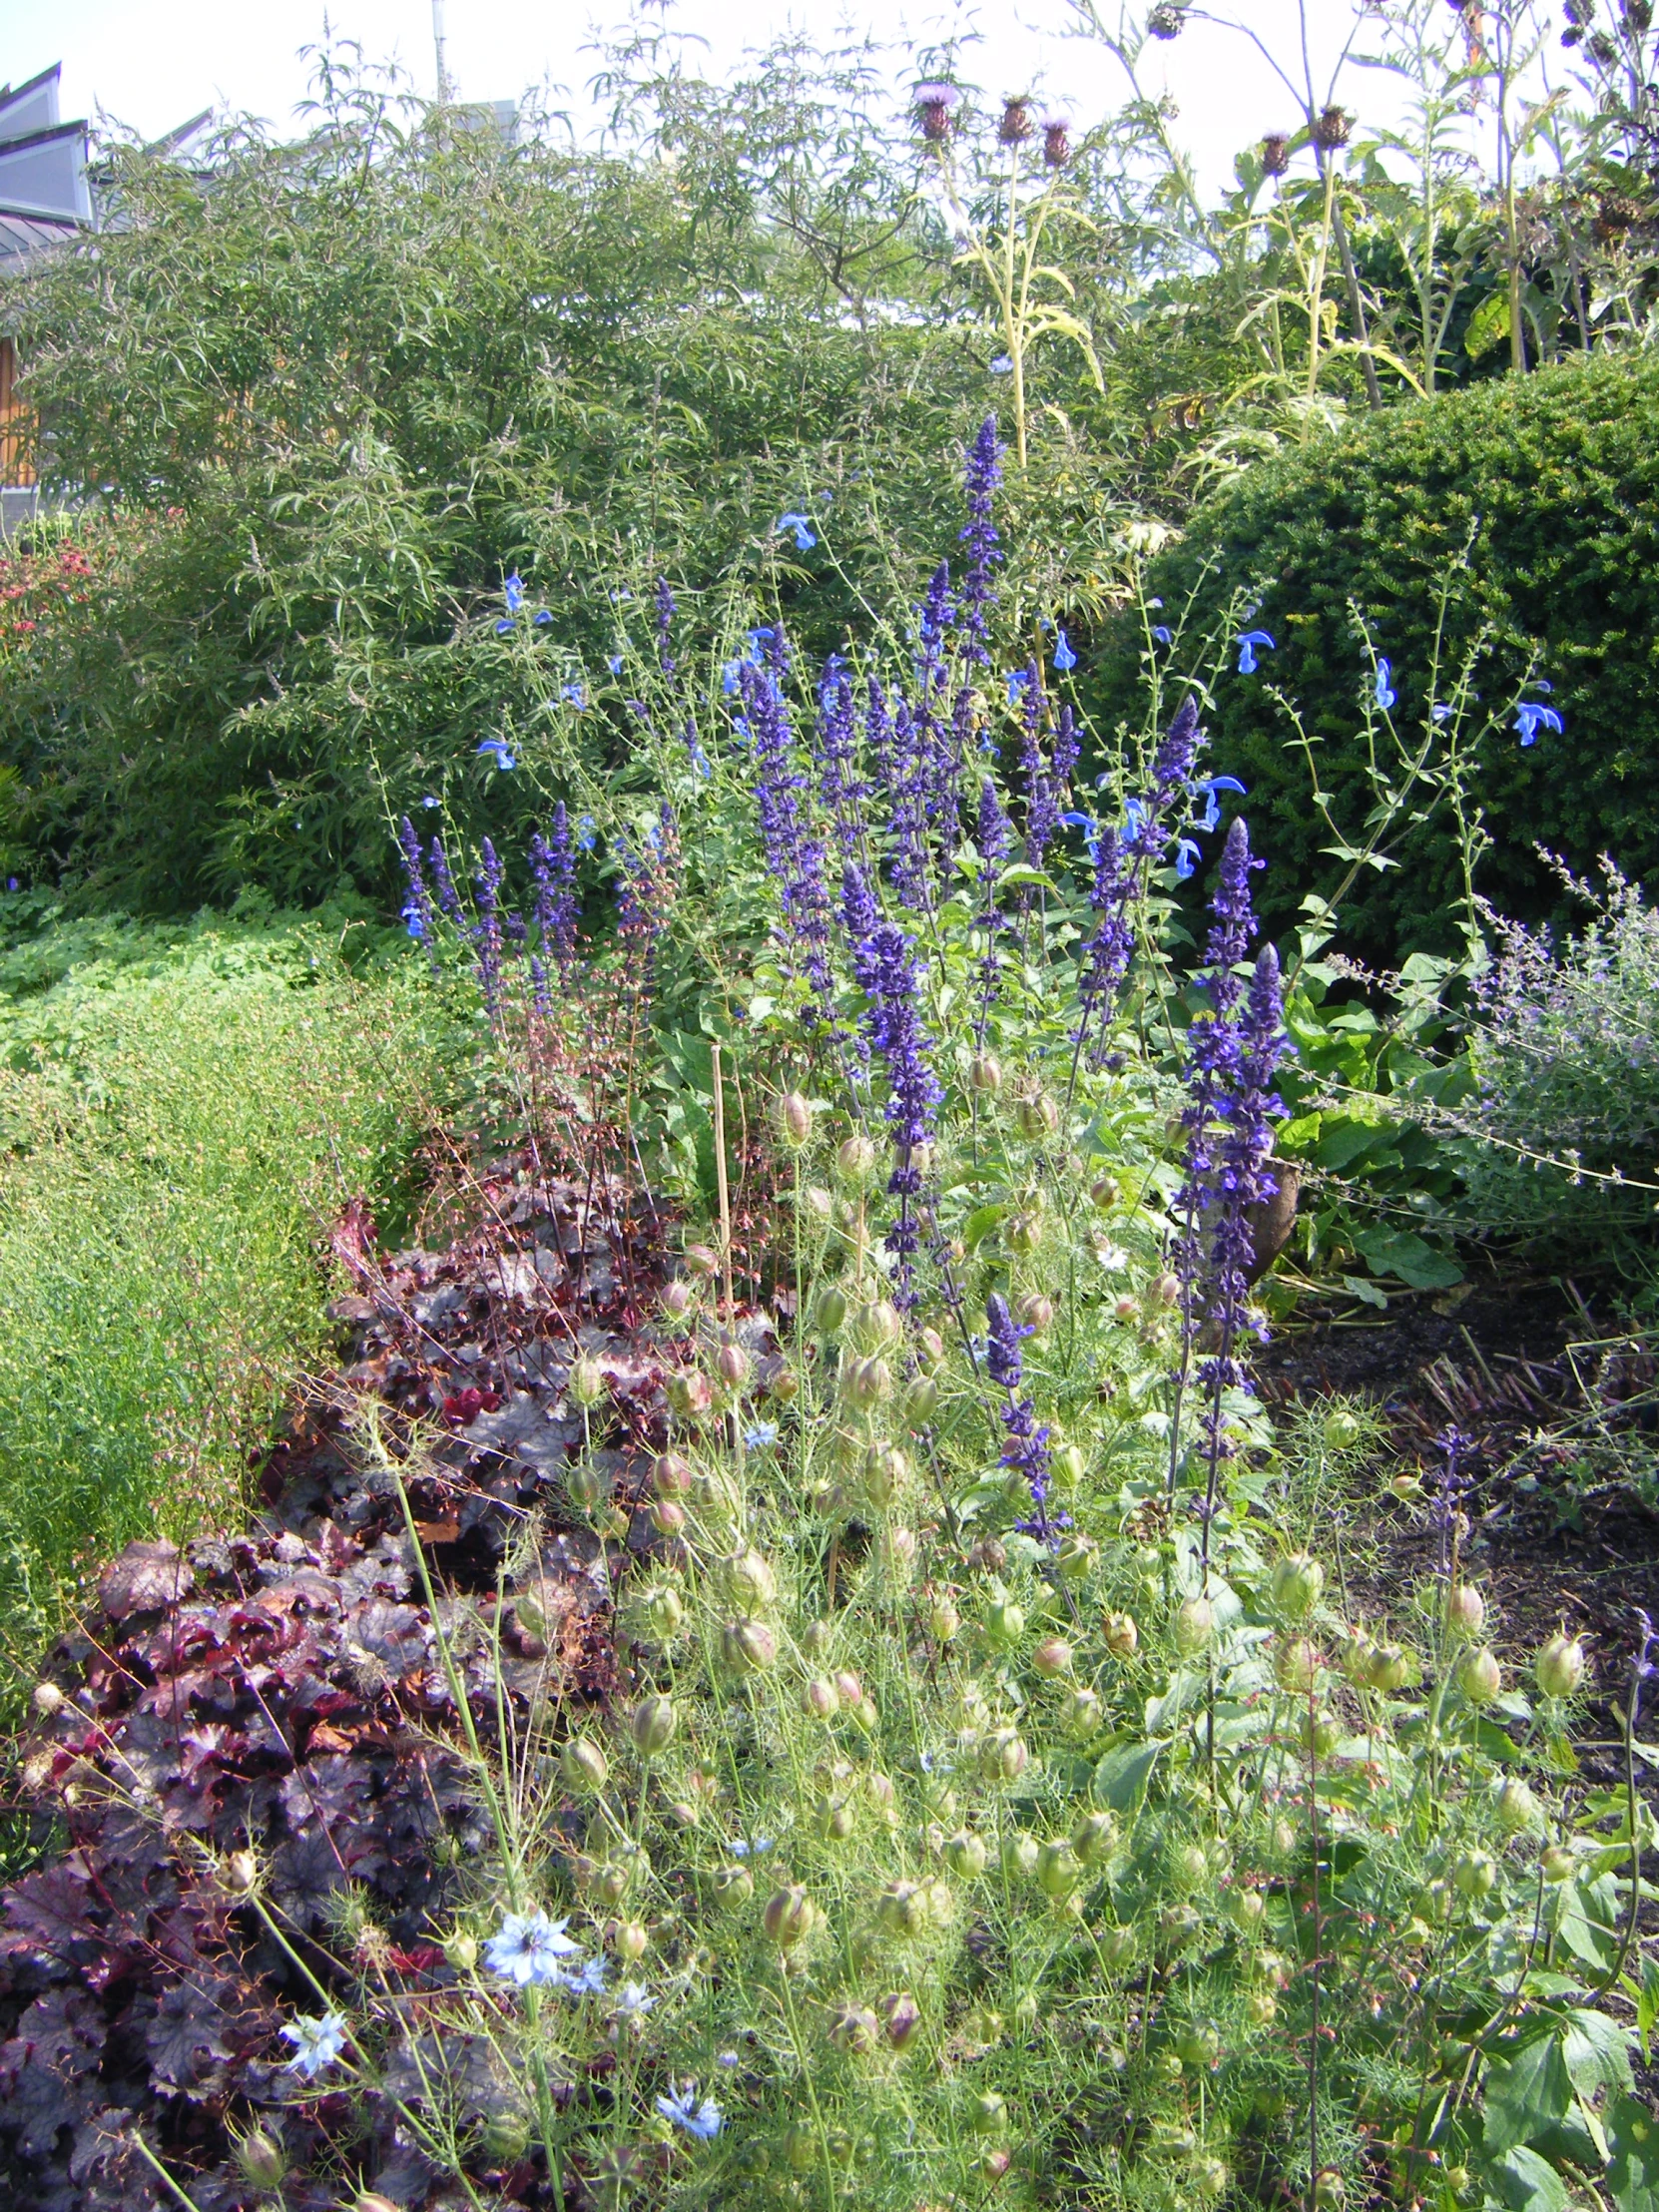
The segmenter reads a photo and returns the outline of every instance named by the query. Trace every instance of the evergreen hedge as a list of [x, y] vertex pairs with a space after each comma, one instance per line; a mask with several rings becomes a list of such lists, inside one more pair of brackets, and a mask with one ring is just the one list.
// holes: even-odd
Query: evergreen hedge
[[[1182, 541], [1150, 564], [1150, 587], [1173, 612], [1192, 596], [1196, 625], [1222, 620], [1233, 593], [1245, 590], [1278, 645], [1254, 680], [1239, 676], [1231, 656], [1210, 717], [1214, 766], [1244, 779], [1255, 841], [1270, 860], [1261, 899], [1282, 928], [1311, 884], [1333, 886], [1341, 865], [1320, 852], [1328, 835], [1309, 803], [1308, 769], [1266, 684], [1283, 689], [1322, 743], [1321, 773], [1345, 832], [1360, 832], [1372, 800], [1358, 741], [1370, 665], [1350, 607], [1363, 609], [1380, 653], [1390, 658], [1399, 709], [1421, 708], [1441, 574], [1470, 545], [1447, 621], [1454, 659], [1486, 626], [1491, 646], [1475, 682], [1486, 701], [1499, 700], [1524, 671], [1533, 640], [1565, 729], [1524, 750], [1513, 731], [1487, 741], [1475, 790], [1494, 840], [1477, 885], [1505, 911], [1534, 919], [1558, 906], [1562, 888], [1534, 850], [1542, 842], [1582, 871], [1609, 851], [1631, 877], [1659, 877], [1659, 358], [1606, 356], [1474, 388], [1357, 422], [1336, 440], [1275, 459], [1199, 511]], [[1362, 883], [1344, 915], [1344, 940], [1377, 957], [1453, 941], [1449, 907], [1458, 887], [1456, 841], [1444, 814], [1410, 832], [1398, 867]], [[1106, 720], [1131, 711], [1138, 650], [1125, 626], [1101, 665]]]

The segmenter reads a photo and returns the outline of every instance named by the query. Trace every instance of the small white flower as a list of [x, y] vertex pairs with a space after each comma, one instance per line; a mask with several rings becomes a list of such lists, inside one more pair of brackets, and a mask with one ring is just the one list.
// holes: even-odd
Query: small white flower
[[307, 2079], [313, 2079], [339, 2056], [345, 2042], [345, 2021], [342, 2014], [329, 2012], [321, 2016], [297, 2018], [282, 2025], [279, 2033], [295, 2046], [295, 2055], [286, 2064]]

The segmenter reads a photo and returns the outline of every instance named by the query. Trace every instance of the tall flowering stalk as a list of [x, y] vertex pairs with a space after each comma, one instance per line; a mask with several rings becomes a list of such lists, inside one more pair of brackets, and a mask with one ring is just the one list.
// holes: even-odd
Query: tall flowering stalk
[[1136, 947], [1135, 914], [1155, 870], [1164, 864], [1179, 836], [1197, 756], [1205, 740], [1199, 726], [1196, 702], [1190, 697], [1183, 702], [1155, 754], [1150, 781], [1143, 795], [1128, 802], [1124, 830], [1104, 829], [1097, 835], [1090, 903], [1099, 918], [1083, 952], [1079, 982], [1080, 1018], [1075, 1032], [1071, 1088], [1084, 1053], [1095, 1066], [1105, 1054], [1113, 1006], [1130, 969]]
[[1004, 450], [998, 439], [995, 415], [985, 419], [966, 458], [965, 487], [968, 519], [960, 535], [969, 555], [959, 596], [959, 616], [966, 658], [981, 667], [989, 664], [987, 636], [989, 610], [996, 602], [992, 571], [1003, 558], [993, 515], [994, 492], [1002, 480], [1001, 459]]
[[567, 978], [575, 963], [577, 910], [575, 858], [565, 803], [561, 801], [555, 807], [550, 836], [544, 839], [538, 834], [532, 837], [530, 852], [533, 879], [536, 886], [535, 910], [543, 961], [552, 958], [562, 976]]
[[892, 778], [890, 879], [902, 903], [916, 912], [926, 912], [932, 903], [928, 861], [927, 815], [930, 764], [926, 725], [918, 720], [908, 701], [900, 697], [892, 713]]
[[458, 926], [463, 918], [458, 894], [441, 838], [434, 836], [429, 847], [429, 858], [438, 906], [447, 918]]
[[974, 838], [980, 861], [978, 884], [982, 904], [979, 923], [986, 939], [978, 968], [979, 990], [972, 1033], [976, 1055], [984, 1051], [991, 1007], [995, 1000], [1000, 970], [999, 939], [1009, 926], [997, 903], [998, 882], [1011, 831], [990, 778], [983, 778]]
[[425, 879], [418, 835], [409, 817], [405, 816], [400, 825], [399, 842], [404, 864], [408, 893], [401, 915], [410, 938], [424, 944], [435, 973], [438, 969], [438, 957], [434, 940], [435, 918], [431, 893]]
[[480, 869], [475, 877], [477, 918], [473, 933], [480, 986], [487, 1014], [493, 1021], [499, 1016], [502, 974], [503, 934], [499, 896], [504, 870], [490, 839], [482, 839]]
[[817, 741], [820, 804], [830, 823], [838, 856], [843, 864], [858, 858], [863, 848], [862, 814], [868, 791], [857, 775], [855, 712], [851, 686], [842, 656], [832, 654], [825, 665], [819, 688], [819, 713]]
[[1052, 1545], [1070, 1517], [1064, 1514], [1050, 1516], [1048, 1503], [1051, 1480], [1050, 1428], [1038, 1425], [1031, 1397], [1022, 1395], [1023, 1362], [1019, 1339], [1028, 1332], [1015, 1324], [1003, 1295], [993, 1292], [986, 1301], [987, 1332], [984, 1367], [991, 1381], [1005, 1393], [999, 1414], [1008, 1440], [999, 1463], [1022, 1476], [1031, 1497], [1031, 1515], [1016, 1524], [1021, 1531]]
[[660, 671], [666, 676], [674, 674], [677, 665], [671, 651], [672, 629], [676, 611], [676, 602], [671, 588], [666, 578], [659, 578], [655, 590], [655, 607]]
[[[944, 1093], [927, 1060], [932, 1047], [917, 1012], [921, 981], [910, 941], [895, 923], [879, 920], [854, 942], [853, 967], [867, 998], [866, 1026], [869, 1044], [884, 1065], [889, 1088], [884, 1114], [892, 1139], [895, 1158], [886, 1189], [898, 1200], [898, 1213], [883, 1242], [896, 1261], [894, 1303], [906, 1310], [915, 1305], [914, 1256], [920, 1242], [915, 1203], [922, 1189], [924, 1165], [933, 1134], [933, 1113]], [[867, 921], [873, 902], [858, 870], [849, 866], [844, 904], [848, 920]]]
[[742, 663], [739, 674], [745, 717], [756, 761], [759, 826], [769, 870], [779, 885], [786, 937], [809, 987], [810, 999], [802, 1017], [810, 1030], [830, 1025], [835, 983], [830, 957], [829, 899], [824, 880], [824, 847], [811, 831], [800, 800], [808, 785], [794, 759], [793, 736], [780, 678], [788, 659], [781, 629], [756, 634], [766, 641], [764, 661]]

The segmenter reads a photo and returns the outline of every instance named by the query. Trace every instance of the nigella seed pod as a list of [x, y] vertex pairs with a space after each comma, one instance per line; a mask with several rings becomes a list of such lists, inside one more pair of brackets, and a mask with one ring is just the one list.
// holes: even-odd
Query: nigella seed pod
[[1305, 1552], [1296, 1552], [1281, 1558], [1274, 1566], [1270, 1579], [1270, 1597], [1280, 1612], [1294, 1620], [1305, 1619], [1318, 1602], [1323, 1588], [1324, 1570], [1318, 1561]]
[[1074, 1443], [1060, 1446], [1053, 1454], [1051, 1469], [1057, 1487], [1068, 1492], [1076, 1489], [1087, 1469], [1087, 1458], [1081, 1447]]
[[950, 1643], [960, 1631], [961, 1618], [957, 1607], [948, 1600], [937, 1600], [930, 1608], [928, 1618], [929, 1633], [937, 1643]]
[[443, 1950], [447, 1963], [458, 1973], [469, 1974], [476, 1965], [480, 1947], [475, 1936], [464, 1931], [456, 1931], [444, 1941]]
[[1033, 1335], [1040, 1336], [1045, 1334], [1052, 1325], [1054, 1317], [1054, 1306], [1050, 1299], [1039, 1293], [1030, 1293], [1019, 1301], [1018, 1315], [1021, 1322]]
[[855, 1708], [862, 1702], [864, 1693], [858, 1676], [849, 1669], [841, 1669], [834, 1674], [834, 1686], [842, 1705], [850, 1709]]
[[1498, 1869], [1490, 1854], [1478, 1849], [1462, 1854], [1454, 1863], [1451, 1872], [1452, 1885], [1461, 1895], [1472, 1900], [1488, 1896], [1496, 1884]]
[[579, 1736], [568, 1740], [560, 1753], [560, 1773], [566, 1787], [574, 1791], [589, 1789], [603, 1790], [610, 1774], [608, 1764], [602, 1749], [588, 1738]]
[[936, 1330], [925, 1326], [919, 1333], [916, 1342], [917, 1358], [927, 1371], [934, 1371], [943, 1363], [945, 1355], [944, 1342]]
[[1040, 1846], [1036, 1876], [1038, 1886], [1051, 1901], [1060, 1903], [1071, 1897], [1081, 1878], [1081, 1866], [1068, 1841], [1054, 1841]]
[[1126, 1612], [1112, 1611], [1104, 1616], [1102, 1631], [1107, 1650], [1116, 1658], [1125, 1659], [1132, 1657], [1138, 1648], [1138, 1627], [1132, 1616]]
[[978, 1764], [981, 1774], [988, 1782], [1014, 1782], [1024, 1774], [1029, 1764], [1029, 1750], [1016, 1730], [1004, 1727], [993, 1731], [980, 1744]]
[[907, 1989], [887, 1993], [878, 2000], [877, 2008], [886, 2038], [892, 2048], [902, 2050], [911, 2039], [921, 2020], [920, 2009], [913, 1995]]
[[589, 1462], [581, 1461], [567, 1468], [565, 1475], [566, 1489], [572, 1500], [583, 1512], [592, 1513], [609, 1500], [611, 1483], [603, 1473]]
[[677, 1280], [668, 1284], [661, 1295], [660, 1304], [665, 1314], [672, 1320], [682, 1320], [690, 1311], [694, 1302], [694, 1294], [686, 1283]]
[[672, 1409], [680, 1418], [696, 1421], [705, 1418], [713, 1407], [714, 1391], [709, 1379], [698, 1370], [681, 1370], [669, 1376], [665, 1382], [665, 1393]]
[[1543, 1851], [1540, 1858], [1540, 1869], [1546, 1883], [1558, 1884], [1568, 1879], [1574, 1870], [1573, 1854], [1560, 1844], [1552, 1844]]
[[693, 1480], [693, 1469], [685, 1457], [673, 1452], [665, 1452], [655, 1457], [652, 1467], [652, 1486], [659, 1498], [682, 1497], [690, 1492]]
[[791, 1885], [774, 1894], [764, 1909], [763, 1924], [767, 1936], [781, 1950], [792, 1948], [811, 1934], [818, 1921], [817, 1910], [803, 1886]]
[[1484, 1622], [1485, 1610], [1483, 1597], [1478, 1589], [1469, 1584], [1458, 1584], [1449, 1591], [1446, 1603], [1447, 1627], [1456, 1633], [1472, 1635], [1478, 1633]]
[[237, 2161], [250, 2184], [260, 2191], [275, 2191], [280, 2187], [288, 2171], [288, 2161], [280, 2143], [263, 2127], [256, 2127], [236, 2143]]
[[974, 2097], [968, 2108], [969, 2124], [974, 2133], [982, 2137], [996, 2137], [1005, 2133], [1007, 2125], [1007, 2108], [1005, 2100], [998, 2092], [988, 2090]]
[[714, 1250], [706, 1245], [695, 1244], [685, 1248], [684, 1257], [688, 1269], [695, 1275], [706, 1280], [711, 1279], [719, 1272], [719, 1259]]
[[1411, 1657], [1400, 1645], [1390, 1643], [1374, 1646], [1370, 1652], [1366, 1675], [1367, 1686], [1384, 1694], [1393, 1694], [1410, 1680], [1412, 1671]]
[[845, 1322], [848, 1310], [845, 1293], [835, 1285], [829, 1285], [821, 1292], [814, 1310], [816, 1326], [824, 1337], [832, 1338], [839, 1332]]
[[902, 1335], [902, 1323], [897, 1311], [889, 1299], [876, 1299], [863, 1302], [852, 1312], [848, 1326], [848, 1332], [856, 1346], [863, 1352], [874, 1352], [897, 1343]]
[[1032, 1212], [1014, 1214], [1005, 1220], [1001, 1228], [1002, 1241], [1009, 1251], [1022, 1256], [1036, 1252], [1042, 1241], [1044, 1224], [1041, 1215]]
[[983, 1616], [983, 1627], [986, 1640], [995, 1650], [1006, 1651], [1016, 1647], [1024, 1632], [1025, 1620], [1023, 1609], [1013, 1602], [1004, 1591], [996, 1590], [991, 1595]]
[[401, 2208], [381, 2192], [365, 2190], [357, 2194], [352, 2201], [351, 2212], [401, 2212]]
[[857, 1406], [869, 1408], [883, 1401], [891, 1391], [891, 1372], [886, 1362], [876, 1354], [852, 1361], [843, 1371], [843, 1388], [850, 1402]]
[[1540, 1825], [1542, 1809], [1535, 1795], [1524, 1781], [1517, 1777], [1508, 1777], [1497, 1794], [1496, 1809], [1499, 1824], [1507, 1834], [1518, 1834]]
[[1535, 1678], [1543, 1694], [1554, 1699], [1571, 1697], [1582, 1684], [1587, 1666], [1587, 1659], [1583, 1643], [1561, 1630], [1547, 1640], [1537, 1653], [1534, 1664]]
[[740, 1617], [727, 1623], [722, 1630], [722, 1652], [727, 1665], [734, 1674], [744, 1675], [766, 1672], [776, 1663], [778, 1647], [776, 1636], [765, 1623], [752, 1617]]
[[1110, 1857], [1117, 1840], [1117, 1825], [1110, 1812], [1096, 1811], [1082, 1816], [1072, 1832], [1071, 1845], [1080, 1863], [1087, 1867], [1100, 1865]]
[[577, 1358], [570, 1367], [567, 1386], [570, 1395], [579, 1406], [590, 1409], [600, 1403], [606, 1394], [605, 1380], [598, 1362], [590, 1356], [584, 1355]]
[[876, 1148], [869, 1138], [860, 1133], [847, 1137], [838, 1147], [835, 1156], [836, 1173], [848, 1185], [857, 1186], [867, 1182], [874, 1170], [877, 1158]]
[[913, 1379], [906, 1391], [904, 1401], [904, 1416], [906, 1424], [912, 1431], [926, 1427], [935, 1415], [939, 1400], [939, 1390], [936, 1381], [930, 1376], [920, 1375]]
[[1039, 1093], [1018, 1099], [1015, 1109], [1016, 1120], [1022, 1134], [1031, 1139], [1036, 1139], [1053, 1134], [1057, 1130], [1059, 1122], [1059, 1109], [1054, 1100], [1046, 1094]]
[[803, 1707], [809, 1716], [821, 1721], [833, 1719], [840, 1709], [840, 1699], [834, 1683], [828, 1676], [816, 1675], [808, 1680], [803, 1691]]
[[678, 1715], [672, 1699], [663, 1693], [646, 1697], [636, 1705], [630, 1717], [629, 1728], [636, 1747], [643, 1757], [653, 1757], [664, 1751], [673, 1740], [677, 1731]]
[[1265, 1920], [1266, 1902], [1259, 1890], [1247, 1888], [1235, 1891], [1229, 1901], [1229, 1914], [1241, 1934], [1253, 1936], [1260, 1933]]
[[969, 1072], [969, 1085], [972, 1090], [981, 1094], [994, 1094], [1000, 1090], [1003, 1078], [1000, 1064], [994, 1056], [989, 1054], [976, 1054], [970, 1063]]
[[246, 1896], [254, 1890], [258, 1877], [258, 1865], [254, 1854], [244, 1849], [230, 1853], [219, 1865], [216, 1878], [220, 1887], [230, 1895]]
[[1055, 1566], [1062, 1579], [1077, 1584], [1086, 1579], [1093, 1567], [1098, 1553], [1098, 1547], [1093, 1538], [1074, 1530], [1063, 1536], [1054, 1555]]
[[1101, 1931], [1098, 1939], [1102, 1959], [1109, 1970], [1120, 1971], [1133, 1962], [1137, 1949], [1136, 1932], [1132, 1927], [1114, 1926]]
[[842, 2002], [831, 2009], [827, 2024], [828, 2039], [838, 2048], [859, 2052], [867, 2052], [873, 2048], [880, 2031], [880, 2024], [873, 2009]]
[[1104, 1708], [1098, 1693], [1091, 1688], [1081, 1687], [1072, 1692], [1064, 1709], [1062, 1725], [1067, 1736], [1081, 1744], [1097, 1734], [1104, 1722]]
[[984, 1873], [988, 1860], [988, 1850], [983, 1839], [971, 1831], [964, 1829], [949, 1839], [944, 1847], [944, 1859], [951, 1872], [963, 1879], [976, 1879]]
[[1274, 1677], [1281, 1689], [1293, 1695], [1306, 1695], [1317, 1685], [1320, 1671], [1319, 1653], [1307, 1638], [1279, 1639], [1274, 1655]]
[[1469, 1704], [1479, 1707], [1491, 1704], [1500, 1693], [1502, 1680], [1501, 1666], [1493, 1652], [1486, 1646], [1465, 1656], [1457, 1672], [1458, 1685]]
[[1001, 1862], [1004, 1873], [1010, 1880], [1029, 1881], [1035, 1878], [1040, 1849], [1034, 1837], [1024, 1831], [1015, 1831], [1005, 1837], [1001, 1848]]
[[1031, 1663], [1038, 1674], [1050, 1679], [1058, 1678], [1070, 1672], [1074, 1662], [1072, 1646], [1058, 1634], [1042, 1638], [1032, 1653]]
[[1185, 1600], [1177, 1609], [1173, 1626], [1173, 1638], [1178, 1653], [1185, 1657], [1195, 1656], [1208, 1646], [1214, 1631], [1214, 1608], [1207, 1598], [1197, 1596]]
[[876, 1917], [882, 1928], [892, 1934], [907, 1937], [918, 1936], [926, 1930], [929, 1917], [928, 1898], [922, 1885], [906, 1880], [899, 1880], [886, 1884], [877, 1899], [875, 1909]]
[[777, 1579], [766, 1559], [754, 1548], [745, 1548], [722, 1562], [722, 1572], [726, 1587], [733, 1601], [748, 1613], [773, 1605], [777, 1597]]
[[801, 1633], [800, 1642], [803, 1652], [812, 1657], [820, 1657], [827, 1653], [832, 1640], [832, 1631], [830, 1624], [822, 1619], [814, 1619], [808, 1623]]
[[720, 1379], [730, 1389], [740, 1389], [747, 1381], [751, 1371], [750, 1357], [741, 1345], [729, 1343], [720, 1347], [716, 1357], [716, 1369]]
[[676, 1537], [684, 1531], [688, 1518], [686, 1508], [677, 1499], [656, 1499], [649, 1510], [649, 1516], [656, 1531], [666, 1537]]
[[637, 1962], [644, 1954], [649, 1944], [649, 1933], [645, 1926], [637, 1922], [629, 1922], [618, 1925], [614, 1940], [617, 1954], [629, 1963]]
[[755, 1888], [752, 1873], [744, 1866], [733, 1864], [722, 1867], [713, 1878], [713, 1890], [716, 1903], [724, 1909], [731, 1910], [745, 1906], [753, 1897]]
[[1090, 1200], [1098, 1211], [1107, 1212], [1115, 1208], [1121, 1195], [1120, 1186], [1116, 1178], [1109, 1174], [1097, 1179], [1090, 1187]]
[[1166, 1270], [1154, 1280], [1150, 1288], [1153, 1297], [1161, 1306], [1172, 1307], [1180, 1300], [1181, 1288], [1179, 1277]]
[[806, 1144], [811, 1137], [813, 1121], [813, 1108], [809, 1100], [799, 1091], [792, 1091], [783, 1095], [778, 1103], [777, 1118], [780, 1137], [785, 1144], [793, 1149], [798, 1149]]

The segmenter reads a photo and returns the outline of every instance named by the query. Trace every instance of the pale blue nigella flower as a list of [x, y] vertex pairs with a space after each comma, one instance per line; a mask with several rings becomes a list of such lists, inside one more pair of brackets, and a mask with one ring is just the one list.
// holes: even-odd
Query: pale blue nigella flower
[[812, 527], [811, 519], [806, 513], [792, 512], [781, 516], [776, 526], [778, 532], [790, 531], [794, 534], [798, 550], [804, 553], [814, 549], [818, 541]]
[[1056, 631], [1056, 644], [1053, 659], [1053, 664], [1056, 671], [1062, 674], [1067, 673], [1077, 665], [1077, 657], [1070, 645], [1065, 630], [1059, 627]]
[[1240, 651], [1238, 666], [1239, 673], [1252, 674], [1257, 670], [1256, 652], [1258, 648], [1276, 651], [1276, 640], [1264, 630], [1255, 629], [1243, 633], [1237, 641]]
[[558, 1970], [553, 1976], [570, 1995], [599, 1994], [604, 1990], [607, 1967], [603, 1956], [595, 1956], [568, 1970]]
[[313, 2079], [338, 2057], [345, 2044], [345, 2021], [341, 2014], [332, 2011], [316, 2017], [300, 2017], [283, 2024], [279, 2033], [295, 2046], [295, 2054], [286, 2064], [308, 2080]]
[[720, 2133], [724, 2117], [712, 2099], [704, 2098], [700, 2102], [696, 2082], [686, 2082], [677, 2096], [658, 2096], [655, 2109], [664, 2117], [701, 2141], [710, 2141]]
[[752, 1840], [738, 1839], [731, 1842], [728, 1848], [732, 1857], [742, 1859], [752, 1855], [763, 1856], [775, 1849], [776, 1840], [768, 1836], [758, 1835]]
[[617, 2013], [629, 2018], [642, 2017], [654, 2007], [657, 2000], [655, 1996], [649, 1993], [645, 1984], [630, 1980], [621, 1986], [614, 2000]]
[[1532, 702], [1522, 702], [1517, 706], [1516, 719], [1512, 727], [1520, 733], [1520, 742], [1523, 749], [1535, 745], [1540, 728], [1559, 734], [1563, 729], [1562, 719], [1555, 710]]
[[1379, 661], [1376, 679], [1375, 694], [1377, 705], [1385, 712], [1395, 704], [1396, 695], [1391, 686], [1391, 669], [1389, 660], [1383, 658]]
[[491, 1969], [521, 1986], [565, 1980], [559, 1960], [576, 1953], [579, 1946], [565, 1935], [567, 1920], [551, 1921], [543, 1909], [529, 1915], [507, 1914], [499, 1931], [485, 1944], [485, 1959]]
[[746, 1448], [752, 1451], [768, 1450], [777, 1443], [780, 1428], [776, 1422], [755, 1421], [743, 1430], [743, 1438]]

